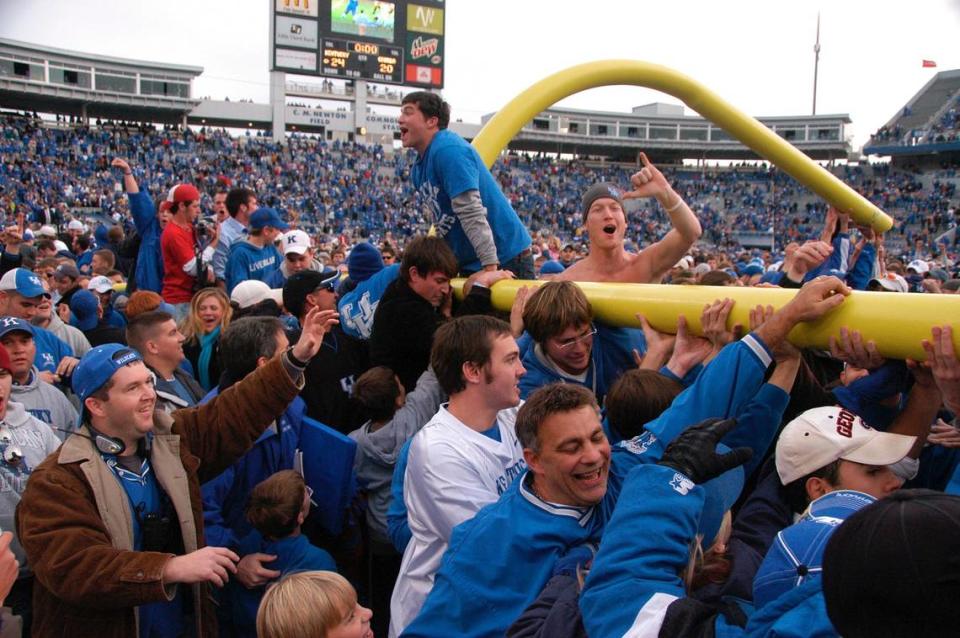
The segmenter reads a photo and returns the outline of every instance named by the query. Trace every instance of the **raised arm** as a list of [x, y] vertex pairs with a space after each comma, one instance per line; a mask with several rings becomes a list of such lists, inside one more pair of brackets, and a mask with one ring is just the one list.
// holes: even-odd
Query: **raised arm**
[[121, 158], [114, 158], [111, 162], [112, 167], [121, 169], [123, 172], [124, 191], [131, 195], [139, 193], [139, 188], [136, 180], [133, 175], [132, 170], [128, 162]]
[[279, 417], [303, 387], [303, 369], [319, 349], [325, 332], [336, 323], [336, 312], [313, 309], [307, 314], [299, 341], [288, 351], [251, 373], [242, 380], [204, 405], [173, 412], [175, 432], [186, 438], [193, 453], [201, 459], [200, 476], [201, 482], [206, 482], [219, 474], [246, 452], [269, 424]]
[[673, 228], [659, 241], [643, 250], [651, 259], [649, 267], [652, 276], [651, 281], [659, 281], [702, 235], [702, 228], [694, 213], [679, 194], [675, 192], [662, 173], [650, 161], [642, 151], [640, 157], [644, 167], [630, 178], [633, 190], [623, 195], [624, 200], [648, 197], [655, 197], [670, 218]]

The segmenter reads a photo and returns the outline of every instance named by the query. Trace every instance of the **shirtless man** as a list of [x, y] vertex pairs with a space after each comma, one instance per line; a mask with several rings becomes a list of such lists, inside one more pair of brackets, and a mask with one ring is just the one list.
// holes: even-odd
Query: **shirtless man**
[[[612, 184], [600, 183], [588, 189], [583, 198], [584, 224], [588, 233], [590, 244], [589, 255], [566, 269], [557, 279], [578, 281], [640, 283], [657, 283], [700, 237], [702, 230], [698, 220], [679, 194], [674, 191], [661, 172], [650, 162], [645, 154], [641, 152], [642, 169], [631, 177], [632, 191], [625, 193]], [[670, 217], [673, 227], [661, 240], [647, 247], [637, 254], [627, 252], [623, 247], [626, 224], [623, 200], [654, 196]]]

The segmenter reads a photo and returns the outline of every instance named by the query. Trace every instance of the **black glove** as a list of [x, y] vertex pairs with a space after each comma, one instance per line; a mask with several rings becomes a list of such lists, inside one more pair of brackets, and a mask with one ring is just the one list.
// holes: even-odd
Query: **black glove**
[[723, 420], [716, 418], [710, 418], [690, 427], [677, 437], [667, 448], [658, 464], [671, 468], [683, 474], [696, 484], [702, 484], [750, 460], [753, 454], [752, 448], [741, 447], [721, 455], [716, 452], [717, 443], [736, 426], [736, 419]]

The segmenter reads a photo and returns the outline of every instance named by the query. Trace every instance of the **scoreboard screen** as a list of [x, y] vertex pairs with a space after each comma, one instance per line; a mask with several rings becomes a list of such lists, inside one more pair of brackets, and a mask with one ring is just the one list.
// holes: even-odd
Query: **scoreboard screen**
[[443, 88], [444, 46], [444, 0], [270, 0], [272, 6], [271, 69], [299, 74], [438, 88]]

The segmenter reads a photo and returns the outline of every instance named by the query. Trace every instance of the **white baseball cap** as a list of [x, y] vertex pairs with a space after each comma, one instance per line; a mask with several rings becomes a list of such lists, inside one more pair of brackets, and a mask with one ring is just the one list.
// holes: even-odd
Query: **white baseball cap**
[[102, 275], [93, 277], [88, 281], [87, 289], [99, 293], [105, 293], [113, 290], [113, 282], [108, 278]]
[[80, 220], [71, 220], [68, 224], [67, 229], [72, 231], [73, 230], [78, 230], [82, 231], [86, 229], [84, 225]]
[[870, 282], [877, 282], [885, 291], [904, 293], [909, 292], [909, 286], [905, 279], [899, 274], [889, 272], [884, 275], [879, 277], [873, 278]]
[[912, 269], [919, 274], [924, 274], [928, 273], [930, 269], [928, 264], [925, 260], [917, 259], [912, 261], [907, 265], [907, 270]]
[[49, 238], [56, 239], [57, 235], [57, 231], [53, 226], [49, 225], [42, 225], [40, 229], [36, 232], [37, 236]]
[[301, 255], [311, 248], [311, 241], [309, 235], [301, 230], [292, 230], [282, 235], [281, 244], [281, 252], [284, 256], [289, 253], [293, 253]]
[[267, 299], [273, 299], [281, 308], [283, 304], [283, 293], [282, 289], [272, 289], [264, 282], [257, 280], [247, 280], [238, 284], [233, 290], [230, 296], [231, 301], [236, 302], [240, 308], [247, 308], [257, 304]]
[[775, 457], [777, 472], [784, 486], [840, 459], [868, 465], [884, 466], [896, 463], [906, 456], [916, 441], [916, 437], [883, 432], [873, 429], [866, 425], [860, 417], [841, 406], [815, 408], [806, 411], [787, 424], [781, 433], [776, 446]]

